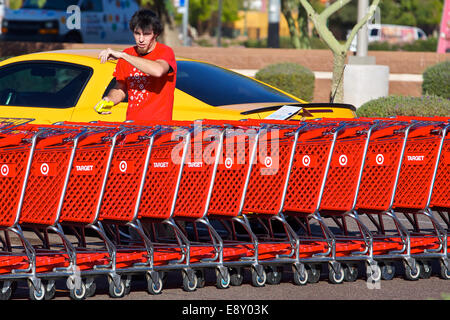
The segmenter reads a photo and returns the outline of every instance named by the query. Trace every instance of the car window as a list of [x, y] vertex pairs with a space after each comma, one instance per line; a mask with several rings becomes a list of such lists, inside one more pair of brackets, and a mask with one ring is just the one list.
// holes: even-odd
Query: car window
[[248, 103], [275, 102], [279, 102], [283, 103], [288, 102], [299, 102], [286, 95], [268, 86], [229, 70], [224, 69], [207, 63], [203, 63], [192, 61], [177, 61], [177, 71], [176, 88], [212, 106], [228, 105]]
[[5, 105], [31, 107], [64, 108], [69, 108], [75, 106], [80, 96], [92, 73], [92, 69], [88, 67], [84, 66], [66, 63], [44, 62], [28, 62], [24, 63], [18, 63], [0, 68], [0, 105]]
[[[116, 78], [113, 78], [106, 89], [102, 96], [103, 97], [104, 97], [108, 94], [111, 89], [115, 87], [116, 83], [117, 83]], [[121, 102], [128, 103], [128, 91], [125, 92], [126, 95], [123, 101]]]

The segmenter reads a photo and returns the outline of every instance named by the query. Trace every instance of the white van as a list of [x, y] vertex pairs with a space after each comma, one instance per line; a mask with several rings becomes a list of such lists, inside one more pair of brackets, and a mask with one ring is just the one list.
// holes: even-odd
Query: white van
[[25, 0], [23, 6], [17, 10], [6, 9], [5, 16], [2, 23], [2, 39], [8, 41], [26, 41], [104, 43], [113, 43], [130, 44], [134, 42], [128, 24], [133, 14], [138, 10], [139, 6], [135, 0], [29, 0]]
[[[416, 27], [399, 25], [383, 24], [368, 24], [368, 43], [377, 42], [387, 42], [392, 44], [397, 43], [405, 43], [412, 42], [416, 40], [426, 40], [427, 38], [425, 32], [421, 29]], [[355, 52], [357, 47], [357, 35], [353, 40], [349, 50]], [[348, 36], [350, 32], [346, 35]]]

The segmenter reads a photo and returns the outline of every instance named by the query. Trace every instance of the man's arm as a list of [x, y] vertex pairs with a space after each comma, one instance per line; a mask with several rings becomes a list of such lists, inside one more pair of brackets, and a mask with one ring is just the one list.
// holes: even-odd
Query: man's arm
[[155, 61], [150, 60], [143, 58], [130, 55], [124, 52], [117, 51], [109, 48], [102, 51], [99, 55], [102, 64], [108, 60], [113, 59], [113, 60], [121, 58], [128, 62], [142, 72], [149, 75], [156, 77], [160, 77], [169, 72], [170, 66], [165, 60], [159, 59]]
[[110, 90], [104, 98], [103, 96], [103, 100], [108, 101], [112, 101], [115, 105], [121, 102], [125, 99], [126, 95], [126, 85], [125, 83], [121, 81], [117, 81], [115, 87]]

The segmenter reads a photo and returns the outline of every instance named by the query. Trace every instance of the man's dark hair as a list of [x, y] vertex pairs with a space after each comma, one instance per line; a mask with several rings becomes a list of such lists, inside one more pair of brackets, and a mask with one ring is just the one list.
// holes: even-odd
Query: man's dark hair
[[133, 33], [136, 28], [140, 28], [144, 31], [145, 30], [151, 29], [156, 35], [160, 35], [163, 31], [163, 27], [161, 22], [158, 16], [152, 10], [146, 9], [141, 9], [134, 13], [129, 23], [130, 29]]

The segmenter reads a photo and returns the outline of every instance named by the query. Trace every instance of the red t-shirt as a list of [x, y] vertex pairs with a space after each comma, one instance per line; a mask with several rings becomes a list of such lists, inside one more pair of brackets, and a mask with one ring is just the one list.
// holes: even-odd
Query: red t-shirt
[[169, 47], [157, 42], [155, 48], [148, 54], [141, 56], [137, 53], [135, 47], [131, 47], [124, 50], [125, 53], [154, 61], [160, 59], [167, 61], [172, 70], [166, 74], [158, 78], [145, 74], [123, 59], [119, 59], [113, 74], [117, 81], [125, 81], [128, 93], [128, 99], [127, 120], [172, 120], [172, 114], [177, 67], [173, 50]]

